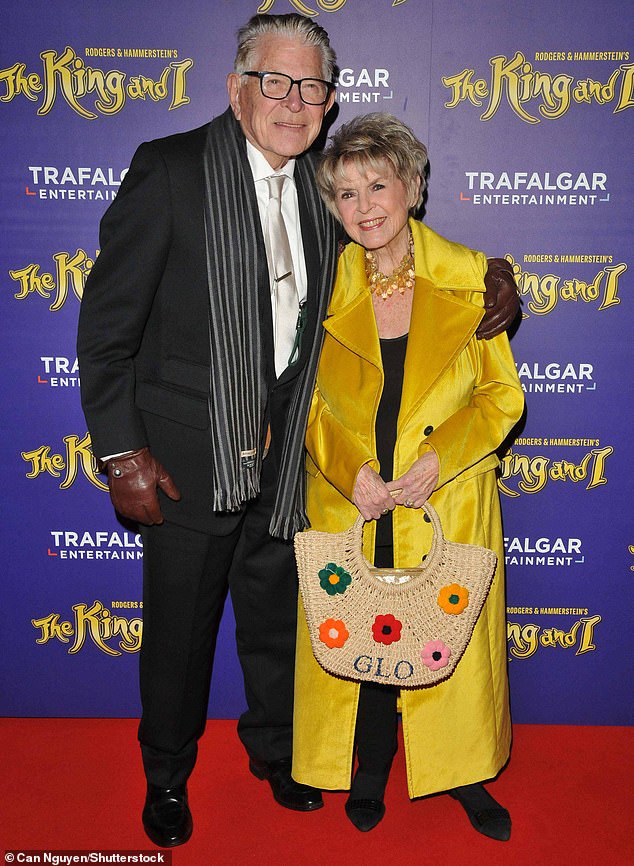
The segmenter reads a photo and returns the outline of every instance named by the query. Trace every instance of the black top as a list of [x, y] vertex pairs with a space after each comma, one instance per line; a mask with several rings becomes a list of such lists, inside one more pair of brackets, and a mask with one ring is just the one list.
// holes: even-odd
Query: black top
[[[378, 409], [375, 430], [376, 434], [377, 454], [380, 464], [380, 475], [385, 482], [393, 480], [393, 457], [396, 441], [398, 417], [401, 401], [408, 333], [399, 337], [390, 339], [380, 339], [380, 344], [384, 377], [384, 385]], [[376, 547], [389, 548], [391, 558], [392, 538], [392, 516], [390, 512], [377, 521]], [[375, 562], [383, 567], [389, 567], [387, 562], [379, 562], [375, 555]], [[385, 556], [377, 551], [383, 560]]]

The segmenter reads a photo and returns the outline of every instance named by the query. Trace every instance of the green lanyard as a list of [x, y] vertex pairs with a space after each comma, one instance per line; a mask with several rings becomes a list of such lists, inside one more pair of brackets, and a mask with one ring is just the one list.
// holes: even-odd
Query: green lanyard
[[306, 302], [304, 301], [299, 304], [299, 312], [296, 325], [295, 337], [288, 363], [289, 366], [297, 362], [299, 357], [302, 338], [303, 333], [306, 327], [307, 319], [307, 315]]

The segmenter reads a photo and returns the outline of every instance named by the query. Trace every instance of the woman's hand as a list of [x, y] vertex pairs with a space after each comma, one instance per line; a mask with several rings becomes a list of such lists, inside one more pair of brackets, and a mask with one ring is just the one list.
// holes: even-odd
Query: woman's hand
[[395, 502], [387, 486], [383, 480], [369, 464], [365, 464], [358, 472], [353, 492], [352, 500], [366, 521], [377, 519], [395, 507]]
[[413, 463], [409, 470], [400, 477], [386, 484], [387, 489], [393, 493], [395, 503], [409, 507], [421, 508], [436, 487], [438, 481], [440, 468], [438, 458], [434, 450], [425, 453]]

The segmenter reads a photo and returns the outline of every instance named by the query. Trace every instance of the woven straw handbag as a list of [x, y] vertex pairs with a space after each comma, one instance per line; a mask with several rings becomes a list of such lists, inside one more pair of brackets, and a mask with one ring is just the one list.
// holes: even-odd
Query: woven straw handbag
[[452, 674], [467, 646], [493, 579], [497, 558], [495, 552], [479, 546], [455, 543], [444, 538], [437, 511], [428, 503], [423, 507], [432, 522], [433, 534], [432, 548], [418, 567], [383, 569], [369, 565], [362, 553], [364, 519], [360, 515], [351, 528], [341, 533], [310, 531], [296, 534], [294, 541], [302, 596], [314, 655], [323, 668], [330, 673], [347, 679], [376, 682], [404, 687], [432, 686]]

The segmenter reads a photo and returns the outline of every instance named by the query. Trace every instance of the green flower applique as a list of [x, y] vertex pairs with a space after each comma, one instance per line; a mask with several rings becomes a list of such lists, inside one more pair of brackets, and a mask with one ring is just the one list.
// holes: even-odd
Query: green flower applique
[[350, 574], [343, 568], [331, 562], [319, 571], [320, 585], [331, 596], [344, 593], [352, 580]]

